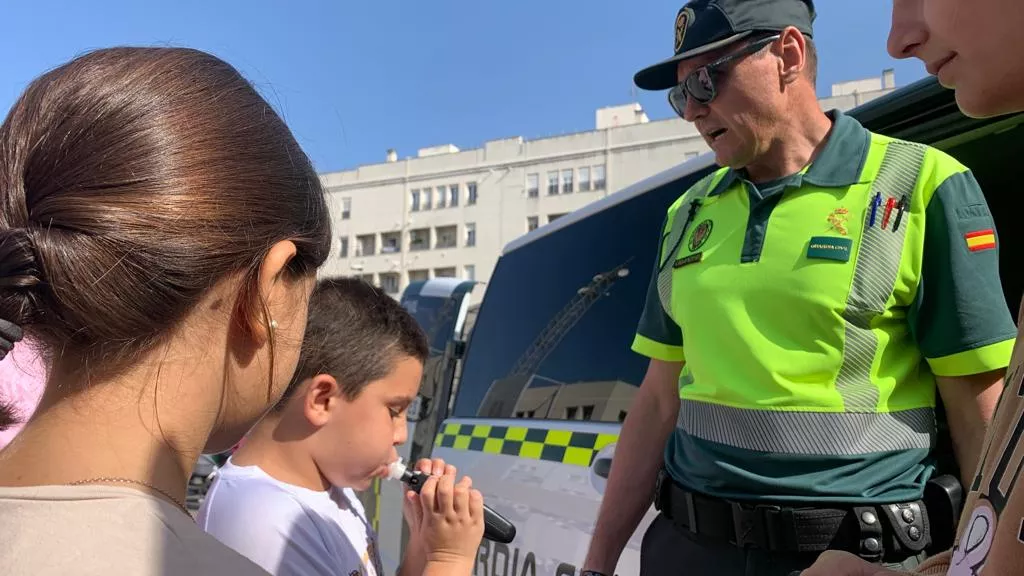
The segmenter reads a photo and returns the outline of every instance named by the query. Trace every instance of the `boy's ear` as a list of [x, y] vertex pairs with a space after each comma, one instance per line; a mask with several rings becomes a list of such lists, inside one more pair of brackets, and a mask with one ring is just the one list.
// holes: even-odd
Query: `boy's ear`
[[341, 392], [340, 387], [335, 378], [328, 374], [318, 374], [312, 378], [306, 390], [304, 408], [305, 416], [313, 425], [318, 427], [327, 424], [331, 416], [334, 405], [340, 398]]

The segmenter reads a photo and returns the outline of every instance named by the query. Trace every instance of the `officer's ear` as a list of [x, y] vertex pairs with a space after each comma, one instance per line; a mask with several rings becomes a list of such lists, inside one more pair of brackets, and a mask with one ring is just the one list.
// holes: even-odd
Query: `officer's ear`
[[809, 63], [808, 54], [809, 45], [802, 33], [795, 27], [790, 26], [784, 29], [781, 33], [779, 40], [772, 44], [772, 51], [777, 56], [778, 70], [780, 80], [783, 85], [792, 84], [803, 76]]

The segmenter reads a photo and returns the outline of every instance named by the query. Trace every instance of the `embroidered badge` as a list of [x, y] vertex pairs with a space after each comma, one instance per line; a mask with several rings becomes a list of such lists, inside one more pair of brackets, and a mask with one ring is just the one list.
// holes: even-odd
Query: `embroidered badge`
[[852, 244], [852, 239], [848, 238], [816, 236], [810, 239], [807, 252], [807, 257], [817, 259], [828, 259], [842, 262], [846, 262], [850, 259]]
[[688, 7], [685, 7], [678, 12], [675, 24], [675, 32], [674, 51], [677, 55], [683, 46], [686, 32], [689, 27], [692, 23], [695, 15], [692, 9]]
[[993, 249], [996, 247], [996, 237], [993, 229], [986, 229], [963, 234], [968, 248], [971, 252], [975, 252]]
[[844, 236], [848, 234], [847, 223], [848, 225], [849, 211], [847, 208], [841, 207], [832, 211], [827, 218], [830, 230], [833, 230]]
[[691, 233], [688, 246], [690, 252], [696, 252], [705, 244], [711, 233], [713, 228], [713, 222], [710, 220], [704, 220], [697, 225]]

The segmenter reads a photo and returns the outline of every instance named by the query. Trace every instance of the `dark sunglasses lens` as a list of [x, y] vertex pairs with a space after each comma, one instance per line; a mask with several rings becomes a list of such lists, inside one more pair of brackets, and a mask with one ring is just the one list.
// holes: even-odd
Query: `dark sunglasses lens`
[[668, 98], [670, 105], [677, 114], [681, 117], [684, 115], [686, 104], [686, 93], [682, 85], [677, 85], [669, 90]]
[[697, 101], [701, 103], [708, 103], [714, 98], [715, 92], [714, 84], [708, 71], [706, 68], [701, 68], [685, 78], [684, 85], [686, 91]]

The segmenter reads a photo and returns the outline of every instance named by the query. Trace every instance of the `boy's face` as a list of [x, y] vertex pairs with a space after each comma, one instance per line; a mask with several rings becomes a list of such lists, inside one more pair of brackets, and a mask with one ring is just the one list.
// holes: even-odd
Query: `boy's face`
[[418, 393], [423, 371], [422, 362], [410, 357], [403, 357], [395, 363], [393, 369], [385, 378], [369, 383], [356, 398], [351, 400], [340, 394], [335, 395], [330, 401], [323, 424], [315, 435], [313, 456], [321, 474], [334, 486], [363, 490], [369, 487], [373, 479], [385, 475], [387, 466], [398, 457], [395, 447], [407, 441], [407, 409]]

